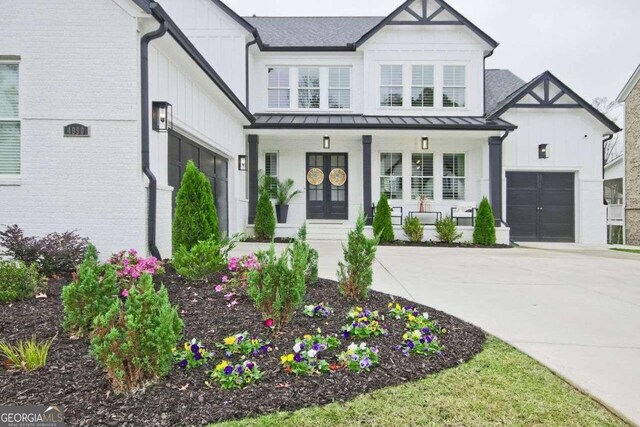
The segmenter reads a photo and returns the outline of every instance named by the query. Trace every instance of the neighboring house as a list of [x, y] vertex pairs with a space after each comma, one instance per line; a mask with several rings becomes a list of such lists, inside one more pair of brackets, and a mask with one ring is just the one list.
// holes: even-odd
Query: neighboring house
[[617, 101], [624, 104], [625, 110], [625, 198], [625, 243], [631, 245], [640, 245], [640, 65], [634, 73], [618, 97]]
[[[349, 227], [361, 210], [369, 214], [382, 191], [405, 216], [418, 209], [419, 196], [427, 197], [434, 216], [463, 212], [488, 195], [499, 222], [499, 241], [520, 240], [605, 243], [605, 208], [602, 198], [602, 140], [620, 129], [548, 71], [526, 83], [508, 70], [485, 70], [485, 61], [499, 44], [442, 0], [408, 0], [387, 17], [286, 18], [240, 17], [219, 0], [174, 0], [162, 5], [148, 0], [35, 0], [26, 5], [16, 0], [0, 0], [4, 14], [0, 21], [0, 224], [18, 223], [33, 235], [73, 228], [90, 237], [104, 254], [132, 246], [166, 257], [170, 256], [172, 205], [186, 162], [193, 159], [213, 183], [221, 228], [230, 233], [251, 230], [257, 198], [259, 169], [280, 179], [292, 178], [304, 192], [290, 206], [289, 224], [278, 227], [278, 234], [289, 234], [307, 220], [317, 236], [331, 236], [332, 227]], [[461, 227], [469, 238], [471, 227]]]
[[604, 180], [604, 195], [607, 206], [607, 242], [611, 244], [624, 244], [625, 227], [624, 223], [625, 215], [625, 202], [624, 198], [625, 190], [624, 182], [625, 172], [625, 160], [624, 155], [620, 155], [605, 165]]

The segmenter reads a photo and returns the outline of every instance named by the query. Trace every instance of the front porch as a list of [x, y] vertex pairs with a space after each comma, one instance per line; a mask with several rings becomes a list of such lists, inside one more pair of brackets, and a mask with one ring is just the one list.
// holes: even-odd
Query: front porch
[[[498, 227], [498, 243], [509, 244], [509, 229], [502, 220], [505, 210], [503, 193], [502, 144], [504, 131], [499, 129], [446, 129], [427, 130], [415, 129], [371, 130], [368, 134], [352, 129], [261, 129], [249, 136], [249, 158], [250, 210], [247, 233], [252, 235], [255, 206], [257, 200], [259, 171], [281, 180], [292, 179], [295, 183], [294, 189], [303, 191], [290, 202], [287, 223], [277, 225], [276, 237], [291, 237], [303, 223], [307, 222], [311, 239], [345, 238], [360, 212], [372, 218], [375, 204], [384, 192], [394, 212], [393, 221], [398, 239], [405, 238], [400, 224], [409, 216], [418, 216], [425, 226], [425, 240], [436, 240], [435, 219], [450, 216], [458, 217], [459, 227], [465, 242], [472, 240], [474, 210], [485, 195], [491, 200]], [[421, 197], [425, 213], [420, 213]]]

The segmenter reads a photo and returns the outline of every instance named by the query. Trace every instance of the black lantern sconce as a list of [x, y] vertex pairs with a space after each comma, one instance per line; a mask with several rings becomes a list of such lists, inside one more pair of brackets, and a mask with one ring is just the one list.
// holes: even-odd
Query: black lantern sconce
[[326, 134], [323, 138], [323, 148], [326, 150], [330, 149], [331, 141], [330, 137], [327, 135]]
[[152, 130], [159, 132], [167, 132], [172, 126], [172, 105], [165, 101], [153, 101], [152, 104]]
[[238, 170], [241, 171], [247, 171], [247, 156], [245, 155], [239, 155], [238, 158]]
[[550, 146], [547, 144], [540, 144], [539, 147], [538, 153], [539, 155], [539, 159], [548, 159], [550, 156]]
[[429, 150], [429, 139], [427, 136], [423, 136], [421, 139], [421, 146], [422, 150], [426, 151]]

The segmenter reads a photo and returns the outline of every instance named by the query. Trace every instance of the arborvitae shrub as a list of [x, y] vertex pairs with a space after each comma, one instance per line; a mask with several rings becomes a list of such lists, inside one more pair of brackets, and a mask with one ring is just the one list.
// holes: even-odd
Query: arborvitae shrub
[[175, 308], [171, 306], [166, 288], [161, 286], [159, 292], [154, 289], [151, 276], [144, 274], [137, 285], [131, 289], [126, 298], [114, 300], [108, 311], [98, 316], [95, 321], [95, 327], [91, 345], [92, 354], [105, 371], [115, 390], [119, 392], [132, 391], [168, 374], [174, 363], [172, 350], [181, 338], [184, 325]]
[[355, 229], [349, 232], [347, 246], [343, 245], [344, 262], [339, 262], [338, 267], [339, 289], [342, 295], [350, 299], [357, 300], [363, 300], [367, 298], [369, 290], [372, 285], [373, 275], [373, 271], [372, 266], [375, 259], [377, 240], [376, 238], [372, 239], [367, 238], [364, 233], [365, 219], [363, 215], [360, 215], [357, 220]]
[[189, 280], [205, 280], [214, 273], [227, 269], [229, 252], [236, 246], [237, 238], [218, 240], [211, 239], [199, 242], [188, 251], [183, 245], [174, 255], [172, 263], [178, 273]]
[[405, 220], [403, 226], [403, 230], [406, 236], [411, 242], [416, 243], [422, 242], [424, 234], [424, 227], [420, 221], [417, 217], [410, 217]]
[[292, 249], [298, 246], [302, 246], [307, 252], [307, 267], [305, 273], [305, 281], [307, 285], [317, 282], [318, 278], [318, 265], [319, 255], [317, 251], [309, 245], [306, 240], [307, 236], [307, 231], [306, 224], [303, 224], [299, 230], [296, 238], [292, 244]]
[[248, 275], [248, 285], [247, 292], [254, 302], [255, 306], [262, 312], [264, 317], [273, 319], [276, 328], [281, 328], [289, 322], [295, 310], [302, 305], [306, 293], [305, 276], [307, 268], [308, 252], [302, 245], [294, 245], [283, 253], [280, 257], [276, 256], [273, 244], [269, 251], [256, 253], [260, 264], [260, 269], [250, 271]]
[[275, 234], [276, 222], [274, 208], [271, 202], [267, 188], [261, 187], [259, 191], [259, 197], [257, 202], [255, 219], [254, 224], [254, 229], [255, 237], [261, 239], [272, 240]]
[[463, 233], [457, 231], [457, 225], [456, 220], [449, 216], [444, 217], [444, 218], [437, 220], [435, 224], [437, 235], [439, 241], [447, 244], [451, 244], [462, 237]]
[[494, 245], [496, 242], [495, 220], [491, 205], [486, 197], [484, 197], [479, 207], [475, 224], [473, 238], [473, 243], [481, 245]]
[[175, 214], [173, 224], [173, 249], [175, 253], [183, 245], [188, 251], [200, 241], [219, 238], [218, 218], [210, 182], [208, 178], [197, 168], [193, 162], [189, 161], [178, 192], [176, 200]]
[[389, 205], [388, 200], [385, 194], [381, 194], [380, 198], [376, 207], [373, 222], [373, 226], [374, 234], [380, 238], [380, 242], [392, 242], [395, 240], [391, 216], [391, 209]]
[[97, 251], [93, 245], [89, 245], [83, 262], [78, 268], [75, 279], [72, 283], [64, 287], [62, 293], [64, 315], [63, 328], [72, 335], [81, 336], [89, 334], [92, 330], [93, 322], [97, 316], [106, 312], [119, 295], [120, 288], [117, 282], [116, 268], [109, 264], [100, 265], [97, 256]]

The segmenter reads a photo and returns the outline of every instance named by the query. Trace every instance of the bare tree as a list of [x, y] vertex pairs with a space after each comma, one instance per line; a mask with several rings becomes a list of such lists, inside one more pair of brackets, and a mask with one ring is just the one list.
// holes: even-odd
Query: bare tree
[[[623, 110], [622, 105], [605, 97], [598, 97], [593, 100], [592, 105], [615, 123], [620, 124], [623, 117]], [[605, 165], [623, 155], [624, 151], [624, 141], [622, 132], [615, 134], [613, 138], [605, 144], [605, 152], [604, 163]]]

